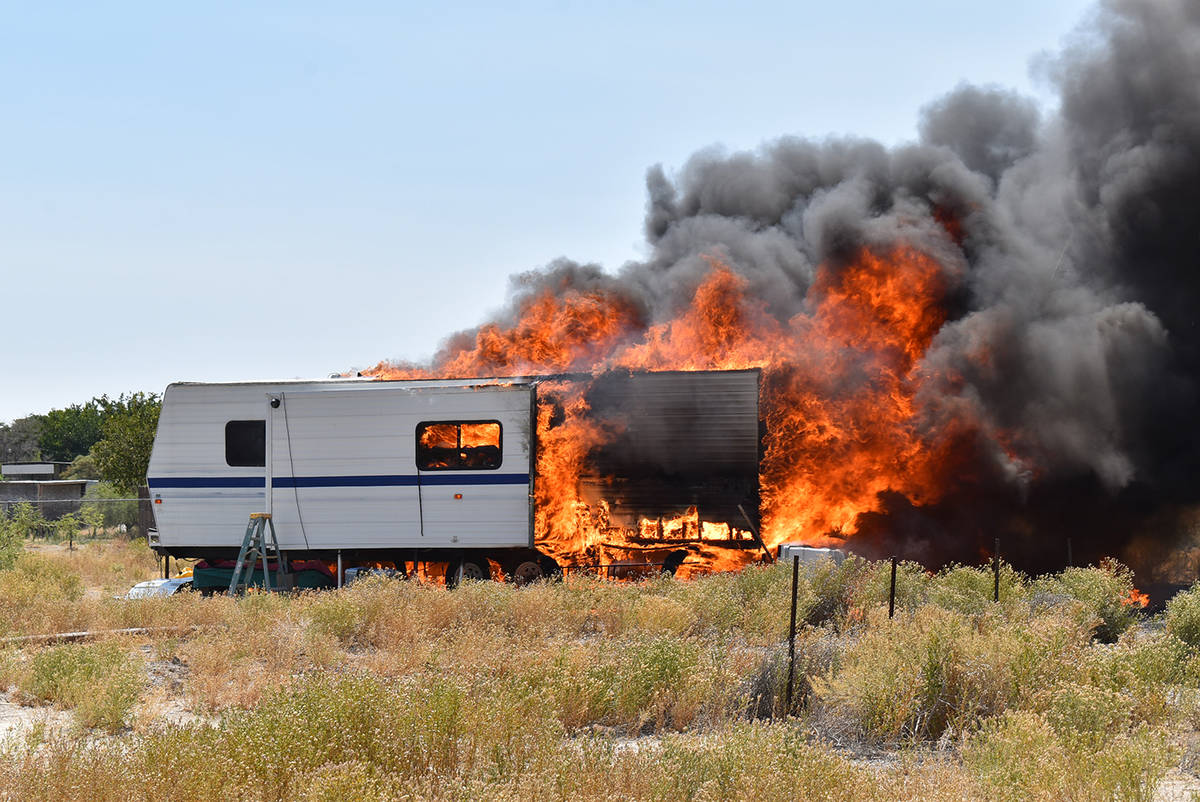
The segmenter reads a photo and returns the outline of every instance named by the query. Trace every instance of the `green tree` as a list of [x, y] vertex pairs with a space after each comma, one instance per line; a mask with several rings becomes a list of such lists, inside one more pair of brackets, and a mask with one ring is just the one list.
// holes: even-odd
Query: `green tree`
[[138, 487], [144, 484], [161, 405], [158, 395], [138, 392], [127, 396], [123, 395], [115, 402], [110, 402], [102, 427], [103, 438], [92, 447], [92, 454], [102, 477], [120, 492], [135, 495]]
[[81, 507], [81, 516], [85, 525], [90, 528], [92, 537], [97, 536], [97, 530], [103, 525], [105, 516], [99, 504], [85, 502]]
[[63, 479], [100, 479], [101, 477], [95, 458], [90, 453], [76, 457], [62, 475]]
[[42, 416], [32, 415], [14, 421], [10, 424], [0, 424], [0, 460], [7, 462], [24, 462], [35, 461], [41, 458], [38, 444], [42, 423]]
[[57, 461], [70, 461], [81, 455], [88, 453], [91, 448], [102, 436], [102, 424], [111, 403], [105, 395], [82, 404], [74, 404], [64, 409], [54, 409], [42, 416], [42, 424], [38, 444], [45, 458]]
[[8, 516], [0, 509], [0, 570], [6, 570], [12, 568], [23, 548], [23, 538]]
[[109, 529], [113, 529], [123, 524], [130, 528], [138, 523], [138, 502], [134, 500], [124, 500], [130, 495], [119, 491], [106, 482], [101, 482], [87, 489], [82, 506], [84, 510], [93, 509], [102, 514], [102, 527]]
[[55, 532], [59, 539], [68, 539], [73, 541], [74, 536], [77, 534], [81, 526], [81, 519], [79, 513], [68, 513], [59, 517], [54, 523]]
[[34, 504], [27, 502], [19, 502], [11, 510], [10, 523], [20, 537], [32, 537], [44, 526], [46, 522], [39, 508]]

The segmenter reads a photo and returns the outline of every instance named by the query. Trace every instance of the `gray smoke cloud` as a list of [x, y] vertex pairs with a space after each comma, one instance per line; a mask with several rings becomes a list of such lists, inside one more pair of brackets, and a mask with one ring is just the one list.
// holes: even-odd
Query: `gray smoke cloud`
[[[869, 140], [782, 138], [750, 153], [698, 152], [674, 175], [655, 165], [648, 172], [645, 232], [651, 253], [645, 261], [625, 265], [616, 277], [565, 261], [519, 278], [514, 304], [545, 287], [609, 286], [635, 301], [648, 324], [671, 318], [688, 305], [710, 267], [705, 255], [719, 254], [781, 322], [800, 312], [819, 265], [836, 265], [865, 245], [910, 244], [938, 258], [956, 283], [949, 320], [937, 335], [920, 368], [930, 377], [919, 400], [923, 425], [933, 428], [959, 416], [981, 425], [981, 476], [1013, 486], [1085, 478], [1112, 495], [1139, 482], [1197, 496], [1200, 446], [1195, 411], [1200, 358], [1200, 4], [1192, 0], [1107, 0], [1045, 69], [1060, 96], [1059, 108], [1042, 116], [1034, 102], [1004, 88], [961, 85], [922, 109], [918, 143], [889, 149]], [[960, 236], [949, 236], [945, 220], [955, 220]]]
[[949, 147], [970, 170], [987, 176], [995, 182], [1018, 161], [1030, 155], [1038, 143], [1039, 114], [1035, 102], [1012, 91], [996, 87], [977, 87], [964, 84], [948, 95], [923, 109], [919, 130], [922, 142]]

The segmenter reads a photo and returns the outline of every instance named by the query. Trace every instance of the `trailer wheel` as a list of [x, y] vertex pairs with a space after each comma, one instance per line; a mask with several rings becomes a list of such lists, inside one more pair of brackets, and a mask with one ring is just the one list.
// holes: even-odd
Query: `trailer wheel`
[[490, 581], [492, 577], [490, 565], [487, 559], [483, 558], [467, 558], [463, 560], [462, 569], [462, 578], [479, 581]]
[[529, 584], [544, 577], [545, 573], [542, 567], [538, 562], [527, 560], [517, 564], [509, 573], [514, 583], [520, 586]]
[[[461, 561], [461, 575], [462, 580], [486, 581], [491, 580], [491, 572], [489, 563], [485, 558], [467, 557]], [[452, 588], [458, 585], [459, 561], [452, 561], [447, 565], [446, 580], [446, 588]]]
[[674, 576], [676, 572], [689, 555], [689, 551], [680, 549], [673, 551], [666, 555], [662, 567], [664, 574], [668, 574]]
[[564, 574], [562, 567], [553, 559], [549, 557], [542, 556], [539, 562], [542, 568], [544, 576], [553, 582], [563, 582]]

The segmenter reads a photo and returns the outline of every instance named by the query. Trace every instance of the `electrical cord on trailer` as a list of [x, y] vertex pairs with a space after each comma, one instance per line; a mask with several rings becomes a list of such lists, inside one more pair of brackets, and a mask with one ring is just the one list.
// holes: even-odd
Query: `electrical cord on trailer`
[[292, 478], [293, 490], [297, 513], [306, 549], [311, 550], [307, 536], [298, 495], [298, 484], [295, 473], [288, 410], [285, 400], [285, 393], [281, 391], [279, 395], [284, 416], [285, 430], [288, 445], [289, 459], [289, 466]]
[[[419, 525], [419, 533], [420, 537], [424, 538], [423, 496], [422, 472], [419, 459], [415, 459], [418, 499]], [[413, 561], [413, 575], [417, 576], [417, 554], [414, 550]], [[418, 450], [415, 446], [414, 453]]]
[[419, 459], [416, 462], [416, 470], [418, 497], [419, 523], [419, 528], [420, 536], [424, 537], [423, 501], [423, 493], [422, 474]]

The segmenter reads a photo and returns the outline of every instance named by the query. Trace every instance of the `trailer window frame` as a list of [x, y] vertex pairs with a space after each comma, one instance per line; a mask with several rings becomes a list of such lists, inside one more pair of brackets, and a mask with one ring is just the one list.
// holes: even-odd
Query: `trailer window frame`
[[250, 419], [248, 420], [230, 420], [225, 423], [225, 462], [230, 467], [266, 467], [266, 419]]
[[[448, 420], [426, 420], [417, 423], [415, 428], [414, 459], [418, 471], [464, 471], [499, 470], [503, 461], [503, 424], [497, 419], [452, 419]], [[497, 428], [495, 441], [478, 446], [464, 446], [462, 440], [463, 426], [482, 426], [493, 425]], [[456, 427], [454, 448], [444, 446], [436, 448], [422, 445], [423, 434], [434, 426]]]

